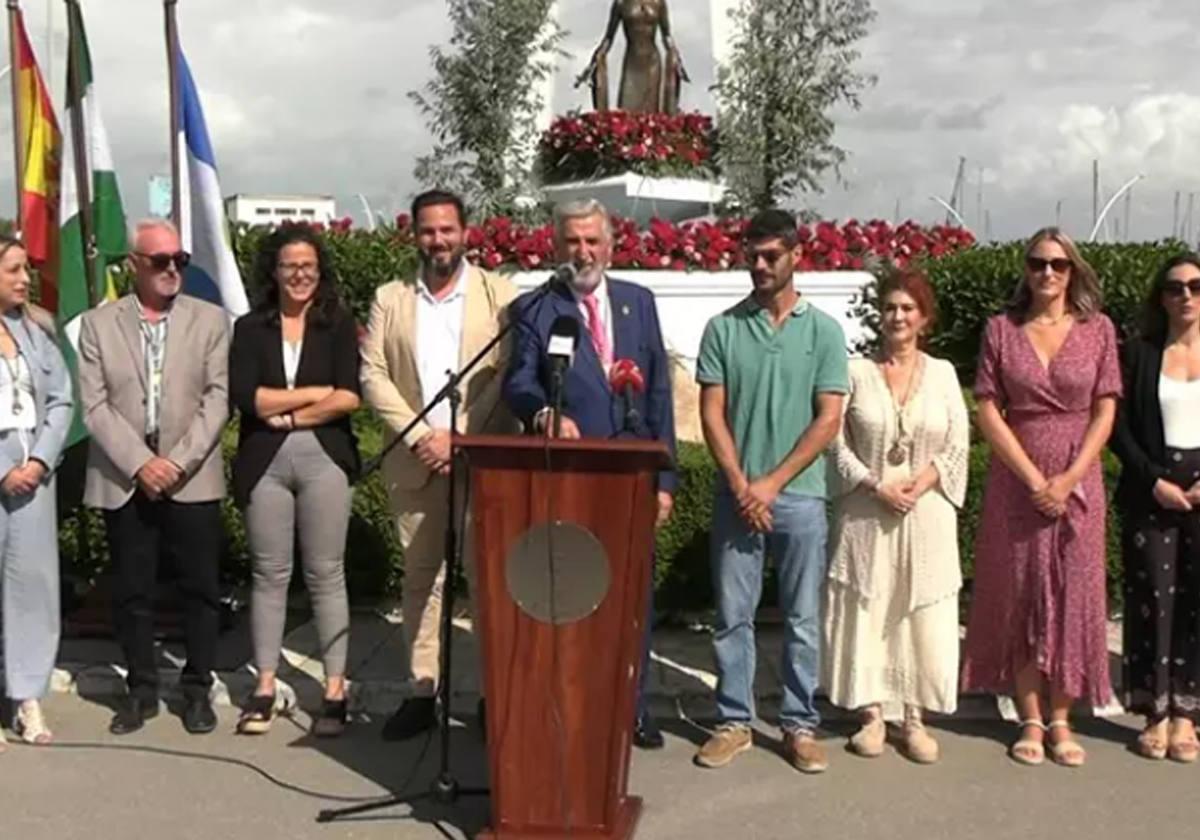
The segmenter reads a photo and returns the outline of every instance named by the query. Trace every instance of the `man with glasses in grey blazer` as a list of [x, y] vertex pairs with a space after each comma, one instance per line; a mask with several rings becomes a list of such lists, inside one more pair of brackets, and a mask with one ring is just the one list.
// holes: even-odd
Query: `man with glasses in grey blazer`
[[113, 596], [116, 633], [127, 664], [129, 694], [109, 724], [112, 734], [133, 733], [158, 712], [158, 672], [154, 647], [154, 590], [159, 556], [173, 564], [184, 603], [187, 658], [180, 680], [186, 701], [182, 719], [186, 730], [195, 734], [211, 732], [217, 724], [210, 700], [218, 627], [218, 565], [223, 535], [219, 504], [226, 490], [219, 439], [228, 415], [228, 317], [222, 309], [179, 292], [189, 255], [182, 251], [179, 234], [169, 222], [154, 220], [137, 224], [129, 264], [135, 278], [133, 293], [83, 315], [79, 341], [79, 391], [85, 425], [90, 435], [84, 502], [103, 511], [113, 568]]

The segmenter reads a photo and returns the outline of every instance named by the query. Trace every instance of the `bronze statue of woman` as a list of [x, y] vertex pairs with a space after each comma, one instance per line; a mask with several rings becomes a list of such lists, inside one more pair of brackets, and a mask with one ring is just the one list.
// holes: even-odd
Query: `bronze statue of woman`
[[[659, 112], [672, 113], [677, 112], [681, 82], [690, 81], [671, 34], [667, 0], [613, 0], [606, 32], [588, 66], [575, 82], [576, 87], [586, 82], [591, 84], [594, 110], [603, 111], [609, 109], [607, 59], [618, 26], [622, 26], [627, 41], [617, 103], [619, 109], [634, 112]], [[665, 74], [662, 57], [657, 46], [657, 37], [661, 29], [666, 55]]]

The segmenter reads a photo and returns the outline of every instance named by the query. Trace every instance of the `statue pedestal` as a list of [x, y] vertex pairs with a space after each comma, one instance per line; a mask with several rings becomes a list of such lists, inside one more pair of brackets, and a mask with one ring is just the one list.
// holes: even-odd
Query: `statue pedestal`
[[630, 173], [591, 181], [570, 182], [543, 186], [545, 199], [554, 204], [575, 200], [594, 199], [604, 204], [610, 212], [643, 225], [653, 218], [677, 222], [711, 214], [724, 195], [724, 185], [718, 182], [681, 178], [653, 178]]

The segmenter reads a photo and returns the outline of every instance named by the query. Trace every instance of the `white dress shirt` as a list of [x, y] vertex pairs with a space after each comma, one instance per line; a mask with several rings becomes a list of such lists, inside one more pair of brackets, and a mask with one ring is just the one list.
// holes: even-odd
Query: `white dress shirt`
[[[602, 276], [601, 280], [592, 292], [597, 300], [599, 317], [615, 361], [616, 351], [613, 330], [613, 320], [611, 316], [611, 303], [608, 292], [606, 276]], [[588, 310], [583, 300], [585, 293], [581, 292], [572, 286], [571, 290], [580, 313], [584, 330], [581, 340], [591, 341], [591, 335], [589, 329]], [[609, 371], [605, 370], [606, 376]]]
[[[459, 364], [463, 325], [467, 266], [464, 260], [449, 292], [439, 300], [431, 293], [423, 280], [417, 281], [416, 340], [418, 373], [424, 402], [429, 402], [447, 383], [447, 371], [457, 371]], [[432, 429], [450, 429], [450, 407], [448, 401], [443, 400], [427, 416], [426, 421]]]

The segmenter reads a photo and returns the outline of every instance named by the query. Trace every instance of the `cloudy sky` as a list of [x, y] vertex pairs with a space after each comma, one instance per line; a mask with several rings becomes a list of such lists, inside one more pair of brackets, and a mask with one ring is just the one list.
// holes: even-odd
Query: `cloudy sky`
[[[878, 17], [863, 48], [862, 68], [880, 76], [859, 112], [839, 116], [839, 142], [851, 153], [842, 184], [830, 179], [824, 194], [803, 197], [799, 202], [829, 217], [892, 217], [899, 201], [901, 215], [932, 222], [943, 215], [928, 196], [948, 197], [960, 155], [967, 158], [966, 221], [982, 235], [985, 226], [977, 210], [979, 178], [994, 237], [1017, 237], [1054, 220], [1058, 201], [1064, 227], [1082, 237], [1091, 229], [1092, 159], [1099, 159], [1106, 195], [1139, 172], [1148, 176], [1133, 193], [1130, 233], [1139, 240], [1171, 234], [1174, 193], [1200, 192], [1200, 75], [1196, 70], [1193, 0], [875, 0]], [[427, 48], [449, 38], [444, 0], [179, 0], [180, 35], [202, 94], [226, 192], [310, 192], [334, 194], [342, 211], [361, 216], [355, 193], [364, 193], [377, 210], [401, 209], [413, 192], [412, 161], [429, 147], [429, 136], [405, 94], [428, 80]], [[98, 87], [128, 208], [134, 215], [145, 211], [147, 178], [168, 168], [166, 87], [161, 3], [156, 0], [83, 0]], [[709, 110], [713, 61], [709, 0], [671, 0], [676, 34], [694, 83], [684, 94], [684, 107]], [[597, 0], [561, 0], [563, 25], [571, 32], [554, 102], [558, 110], [585, 103], [582, 92], [572, 91], [566, 78], [580, 69], [602, 31], [608, 3]], [[23, 0], [31, 35], [44, 68], [47, 63], [47, 6], [54, 14], [52, 88], [60, 99], [66, 64], [61, 1]], [[0, 130], [0, 213], [12, 215], [11, 128], [5, 119]], [[1124, 221], [1124, 204], [1112, 216]]]

